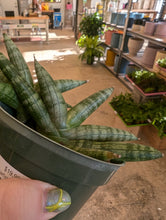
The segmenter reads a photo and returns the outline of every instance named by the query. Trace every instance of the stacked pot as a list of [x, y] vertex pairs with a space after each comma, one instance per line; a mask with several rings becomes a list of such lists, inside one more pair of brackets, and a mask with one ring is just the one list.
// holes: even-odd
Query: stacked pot
[[146, 22], [144, 30], [144, 34], [148, 35], [153, 36], [157, 26], [157, 23], [153, 22]]
[[166, 36], [166, 22], [157, 22], [159, 23], [153, 22], [146, 22], [145, 26], [144, 33], [145, 34], [152, 36], [154, 36], [158, 38], [165, 38]]
[[155, 37], [161, 38], [165, 38], [166, 36], [166, 22], [159, 22], [156, 27], [154, 34]]
[[157, 52], [163, 49], [161, 46], [155, 45], [151, 43], [149, 43], [147, 47], [145, 49], [144, 53], [142, 57], [142, 63], [146, 65], [151, 68], [153, 67], [155, 60], [155, 59]]
[[132, 56], [136, 56], [138, 52], [139, 52], [142, 47], [144, 43], [144, 40], [140, 38], [134, 37], [130, 37], [128, 41], [128, 46], [129, 54]]

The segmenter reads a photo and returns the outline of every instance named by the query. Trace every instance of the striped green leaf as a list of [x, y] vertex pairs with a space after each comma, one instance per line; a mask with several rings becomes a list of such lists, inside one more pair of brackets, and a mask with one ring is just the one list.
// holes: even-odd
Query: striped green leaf
[[36, 59], [35, 60], [35, 68], [38, 79], [39, 84], [40, 88], [40, 94], [46, 106], [52, 120], [58, 129], [59, 128], [64, 128], [66, 127], [67, 107], [66, 103], [61, 93], [56, 87], [54, 81], [50, 75], [43, 66], [42, 66], [38, 63]]
[[136, 137], [131, 133], [127, 131], [110, 127], [106, 126], [94, 125], [81, 125], [81, 126], [69, 129], [62, 129], [60, 130], [61, 136], [65, 136], [64, 137], [69, 139], [84, 140], [107, 141], [126, 141], [137, 140], [137, 137]]
[[24, 108], [31, 116], [44, 135], [51, 135], [55, 137], [60, 135], [59, 134], [59, 133], [55, 126], [51, 120], [48, 112], [42, 100], [39, 95], [34, 89], [34, 88], [27, 83], [24, 78], [23, 78], [19, 75], [17, 70], [5, 56], [1, 53], [0, 54], [0, 67], [3, 72], [8, 79], [10, 80], [17, 95], [21, 103], [24, 107]]
[[25, 78], [26, 81], [31, 85], [33, 85], [33, 81], [32, 78], [31, 73], [27, 64], [22, 54], [18, 48], [9, 36], [5, 33], [3, 35], [4, 41], [6, 48], [10, 61], [16, 68], [21, 76]]
[[114, 159], [118, 159], [120, 156], [112, 152], [108, 151], [101, 150], [88, 148], [87, 148], [71, 147], [71, 149], [80, 153], [86, 155], [90, 157], [97, 158], [95, 159], [101, 160], [107, 162], [109, 162]]
[[78, 126], [92, 114], [112, 93], [113, 92], [113, 88], [108, 88], [106, 89], [105, 89], [93, 94], [74, 106], [68, 111], [67, 118], [67, 127], [74, 127]]
[[106, 151], [110, 151], [117, 154], [121, 156], [120, 158], [115, 158], [117, 159], [112, 160], [112, 162], [115, 162], [119, 160], [122, 161], [142, 161], [151, 160], [159, 158], [160, 158], [164, 155], [161, 152], [154, 148], [149, 146], [141, 145], [143, 144], [129, 143], [111, 142], [112, 141], [106, 142], [102, 142], [83, 140], [70, 140], [67, 144], [69, 148], [89, 148], [93, 149]]
[[0, 82], [0, 101], [13, 108], [16, 109], [19, 107], [19, 103], [20, 104], [14, 89], [13, 89], [12, 85], [8, 83], [4, 83]]
[[0, 72], [0, 82], [9, 83], [9, 81], [5, 76], [2, 71], [1, 69]]
[[[75, 88], [84, 84], [88, 82], [89, 81], [83, 80], [77, 80], [65, 79], [62, 79], [58, 80], [54, 80], [55, 85], [58, 90], [62, 93]], [[35, 90], [39, 92], [39, 85], [40, 84], [36, 83], [34, 84]]]

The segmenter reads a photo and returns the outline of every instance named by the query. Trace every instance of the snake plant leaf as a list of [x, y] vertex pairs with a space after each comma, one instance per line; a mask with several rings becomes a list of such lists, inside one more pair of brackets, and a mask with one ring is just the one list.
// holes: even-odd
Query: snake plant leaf
[[90, 148], [96, 150], [110, 151], [118, 155], [120, 155], [120, 157], [112, 160], [112, 162], [121, 161], [131, 162], [138, 161], [143, 161], [157, 159], [162, 157], [163, 155], [160, 151], [152, 147], [143, 145], [141, 144], [133, 143], [115, 142], [107, 141], [105, 142], [99, 141], [79, 140], [71, 140], [67, 143], [67, 147], [74, 149], [75, 148]]
[[105, 141], [126, 141], [137, 140], [137, 137], [135, 136], [131, 133], [127, 131], [110, 127], [106, 126], [94, 125], [81, 125], [79, 126], [74, 128], [68, 129], [63, 129], [59, 130], [59, 131], [61, 135], [62, 136], [69, 139], [75, 139], [79, 140], [83, 139], [86, 140]]
[[18, 48], [9, 36], [5, 33], [3, 33], [4, 45], [5, 43], [6, 48], [10, 61], [16, 68], [21, 76], [32, 86], [33, 86], [33, 82], [31, 73], [27, 64], [22, 54]]
[[[54, 80], [55, 85], [58, 90], [62, 93], [75, 88], [84, 84], [88, 82], [88, 80], [77, 80], [65, 79], [61, 79], [59, 80]], [[39, 84], [37, 83], [35, 83], [34, 86], [36, 91], [39, 92], [40, 92]]]
[[112, 94], [113, 90], [113, 88], [106, 88], [108, 89], [101, 90], [98, 92], [97, 92], [86, 98], [74, 106], [68, 111], [67, 116], [67, 127], [70, 128], [79, 126], [82, 122], [88, 118], [101, 104]]
[[1, 70], [0, 71], [0, 82], [7, 83], [11, 83], [9, 81], [5, 76]]
[[1, 53], [0, 54], [0, 68], [5, 75], [10, 81], [11, 82], [16, 93], [21, 103], [34, 120], [39, 128], [40, 128], [42, 133], [46, 135], [60, 136], [59, 135], [59, 133], [55, 126], [51, 120], [46, 108], [42, 100], [39, 95], [30, 84], [28, 84], [26, 80], [22, 77], [20, 75], [14, 65]]
[[97, 149], [88, 148], [76, 147], [72, 147], [69, 149], [71, 149], [77, 152], [81, 153], [90, 157], [97, 158], [95, 159], [101, 160], [106, 162], [110, 162], [110, 161], [115, 159], [115, 160], [120, 158], [120, 155], [117, 154], [110, 151], [103, 150]]
[[15, 91], [10, 83], [6, 83], [0, 82], [0, 101], [13, 108], [13, 109], [17, 109], [20, 103], [19, 102], [17, 95]]
[[35, 58], [34, 65], [35, 63], [35, 68], [38, 79], [39, 84], [40, 88], [40, 94], [42, 98], [49, 113], [52, 120], [58, 129], [61, 128], [65, 128], [66, 126], [67, 110], [67, 106], [65, 101], [63, 97], [61, 92], [56, 88], [54, 81], [50, 75], [43, 66], [39, 64], [39, 63]]

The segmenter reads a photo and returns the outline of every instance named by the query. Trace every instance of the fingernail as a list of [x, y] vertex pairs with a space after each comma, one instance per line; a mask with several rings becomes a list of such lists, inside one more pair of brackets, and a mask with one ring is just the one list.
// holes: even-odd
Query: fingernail
[[69, 194], [65, 191], [61, 189], [57, 188], [55, 189], [53, 189], [48, 192], [47, 196], [46, 207], [45, 207], [48, 212], [55, 212], [59, 213], [64, 211], [69, 208], [69, 207], [71, 204], [71, 198]]

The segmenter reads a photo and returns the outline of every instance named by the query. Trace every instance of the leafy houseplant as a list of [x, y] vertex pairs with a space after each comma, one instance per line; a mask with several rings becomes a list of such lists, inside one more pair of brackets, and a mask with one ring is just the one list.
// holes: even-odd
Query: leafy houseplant
[[140, 104], [135, 103], [130, 93], [125, 93], [124, 95], [122, 94], [113, 97], [112, 101], [110, 103], [111, 105], [114, 109], [119, 115], [128, 127], [129, 126], [134, 125], [147, 124], [148, 122], [148, 113], [144, 111], [144, 107]]
[[143, 70], [139, 70], [141, 71], [136, 71], [128, 74], [128, 77], [140, 88], [141, 88], [144, 93], [148, 93], [165, 92], [166, 90], [166, 81], [163, 79], [158, 77], [157, 74], [149, 71]]
[[151, 121], [153, 125], [157, 128], [159, 136], [161, 138], [166, 135], [166, 101], [164, 97], [159, 99], [151, 99], [147, 101], [142, 103], [138, 103], [134, 102], [134, 101], [131, 94], [129, 93], [124, 93], [126, 94], [121, 94], [117, 96], [114, 96], [110, 104], [117, 112], [125, 123], [127, 124], [125, 125], [135, 125], [141, 123], [146, 123]]
[[82, 60], [86, 59], [87, 60], [87, 64], [93, 64], [94, 60], [95, 57], [99, 58], [103, 56], [104, 50], [105, 49], [101, 46], [100, 45], [99, 37], [97, 36], [91, 37], [93, 36], [88, 36], [82, 35], [77, 41], [76, 43], [79, 47], [80, 48], [84, 49], [84, 52], [81, 54], [80, 54], [79, 58]]
[[166, 69], [166, 57], [162, 59], [159, 59], [157, 62], [157, 63], [159, 66]]
[[79, 31], [80, 31], [82, 35], [87, 35], [88, 37], [97, 36], [104, 30], [102, 19], [98, 14], [99, 13], [93, 13], [95, 14], [91, 14], [84, 17], [83, 18], [80, 23], [79, 26]]

